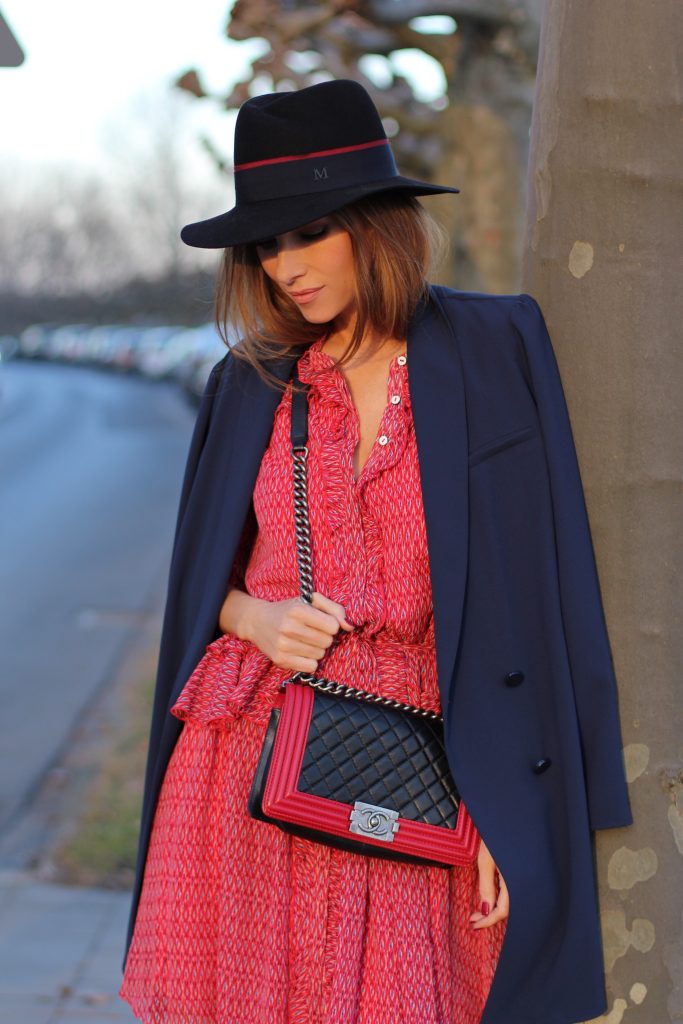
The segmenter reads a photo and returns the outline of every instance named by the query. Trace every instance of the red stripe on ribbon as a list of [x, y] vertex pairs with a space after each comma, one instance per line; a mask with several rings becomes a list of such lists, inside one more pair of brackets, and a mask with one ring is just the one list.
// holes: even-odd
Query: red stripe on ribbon
[[318, 157], [322, 157], [352, 152], [383, 145], [389, 145], [389, 141], [387, 138], [351, 146], [312, 152], [304, 154], [280, 157], [246, 163], [239, 165], [235, 165], [234, 172], [280, 163], [301, 160]]

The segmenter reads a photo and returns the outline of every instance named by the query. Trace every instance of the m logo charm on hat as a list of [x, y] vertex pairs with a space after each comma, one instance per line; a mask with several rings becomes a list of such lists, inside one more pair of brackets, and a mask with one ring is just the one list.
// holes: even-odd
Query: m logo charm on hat
[[[184, 226], [180, 236], [187, 245], [205, 248], [220, 248], [249, 243], [290, 231], [374, 193], [399, 189], [414, 196], [461, 191], [454, 187], [434, 185], [400, 175], [379, 114], [368, 92], [357, 81], [342, 79], [317, 84], [298, 90], [264, 94], [245, 101], [238, 113], [235, 128], [234, 164], [236, 205], [226, 213]], [[325, 157], [327, 164], [311, 163]]]

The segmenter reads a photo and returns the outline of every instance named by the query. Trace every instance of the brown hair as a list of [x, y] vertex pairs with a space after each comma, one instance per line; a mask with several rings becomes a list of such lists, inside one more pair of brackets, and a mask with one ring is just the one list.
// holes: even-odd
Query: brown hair
[[[332, 219], [350, 233], [356, 271], [355, 290], [357, 318], [351, 339], [335, 366], [347, 361], [358, 349], [367, 330], [383, 337], [405, 338], [414, 308], [427, 291], [427, 275], [444, 256], [448, 243], [446, 232], [412, 195], [388, 191], [369, 196], [351, 203], [332, 214]], [[231, 328], [239, 333], [240, 341], [232, 345], [234, 355], [251, 363], [263, 379], [278, 388], [287, 385], [266, 369], [267, 360], [285, 355], [298, 355], [331, 326], [307, 322], [298, 310], [273, 284], [262, 268], [253, 243], [225, 248], [218, 276], [215, 309], [215, 326], [226, 345], [230, 345]]]

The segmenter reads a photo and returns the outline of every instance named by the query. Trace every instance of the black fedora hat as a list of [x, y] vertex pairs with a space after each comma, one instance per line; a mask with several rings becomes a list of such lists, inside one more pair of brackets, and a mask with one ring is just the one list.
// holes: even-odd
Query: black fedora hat
[[397, 189], [416, 196], [461, 191], [455, 187], [434, 185], [400, 175], [377, 109], [365, 88], [353, 80], [342, 79], [320, 83], [295, 91], [262, 94], [245, 101], [238, 113], [235, 129], [234, 166], [236, 205], [225, 213], [184, 226], [180, 238], [191, 247], [222, 248], [267, 238], [296, 228], [373, 193]]

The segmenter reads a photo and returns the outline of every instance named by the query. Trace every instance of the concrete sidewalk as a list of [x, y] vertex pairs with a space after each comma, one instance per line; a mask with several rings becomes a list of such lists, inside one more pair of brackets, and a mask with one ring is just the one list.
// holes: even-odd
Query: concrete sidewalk
[[130, 1008], [118, 995], [130, 898], [129, 893], [45, 883], [22, 871], [2, 870], [0, 874], [0, 1024], [106, 1024], [136, 1021]]

